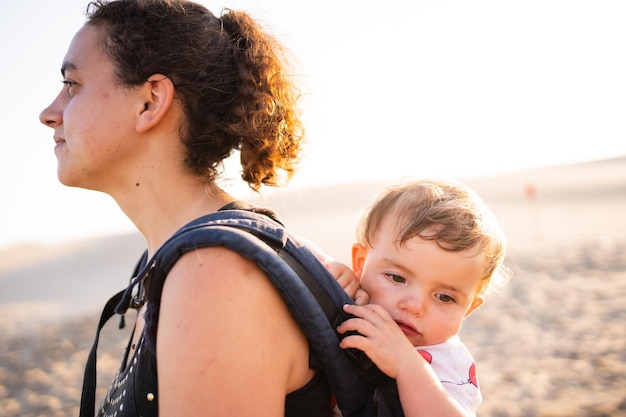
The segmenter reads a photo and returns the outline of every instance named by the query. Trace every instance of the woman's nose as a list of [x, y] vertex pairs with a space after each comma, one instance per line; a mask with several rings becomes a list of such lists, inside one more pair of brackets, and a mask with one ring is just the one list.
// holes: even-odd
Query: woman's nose
[[53, 102], [40, 113], [39, 118], [40, 122], [45, 125], [52, 128], [61, 124], [62, 124], [62, 111], [59, 105], [57, 97]]

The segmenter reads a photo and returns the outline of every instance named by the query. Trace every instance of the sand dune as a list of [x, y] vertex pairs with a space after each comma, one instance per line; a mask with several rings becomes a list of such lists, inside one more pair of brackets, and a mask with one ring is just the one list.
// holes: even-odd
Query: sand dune
[[[507, 263], [515, 273], [510, 285], [500, 292], [489, 296], [485, 305], [467, 320], [461, 333], [477, 359], [479, 376], [485, 399], [478, 416], [626, 416], [626, 220], [626, 157], [561, 167], [541, 169], [492, 178], [472, 179], [465, 181], [483, 196], [508, 234], [510, 248]], [[138, 255], [144, 250], [142, 240], [137, 234], [77, 243], [56, 248], [24, 248], [0, 253], [0, 416], [76, 416], [83, 368], [102, 303], [126, 282]], [[313, 240], [335, 257], [347, 263], [354, 228], [361, 211], [386, 184], [382, 183], [338, 186], [273, 194], [258, 201], [276, 209], [294, 232]], [[99, 362], [101, 386], [105, 386], [117, 367], [125, 337], [112, 323], [104, 332]]]

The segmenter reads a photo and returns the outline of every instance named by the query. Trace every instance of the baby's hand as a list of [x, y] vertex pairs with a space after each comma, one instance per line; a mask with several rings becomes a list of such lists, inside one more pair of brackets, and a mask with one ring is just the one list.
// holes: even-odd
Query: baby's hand
[[357, 305], [366, 305], [369, 301], [369, 294], [360, 288], [360, 283], [358, 279], [351, 269], [345, 265], [334, 260], [322, 251], [317, 245], [305, 238], [299, 237], [300, 242], [304, 244], [316, 257], [321, 262], [323, 262], [326, 268], [342, 287], [349, 297], [353, 299]]
[[336, 280], [342, 287], [350, 297], [354, 299], [355, 295], [357, 294], [357, 290], [359, 290], [360, 284], [358, 279], [351, 269], [345, 265], [339, 262], [335, 261], [329, 261], [325, 263], [327, 269]]
[[352, 270], [342, 263], [335, 261], [327, 261], [325, 266], [350, 297], [354, 300], [356, 305], [366, 305], [369, 301], [369, 294], [364, 290], [360, 288], [360, 282]]
[[358, 306], [346, 304], [343, 310], [356, 317], [344, 321], [337, 329], [340, 334], [356, 332], [345, 337], [339, 345], [343, 348], [355, 348], [362, 351], [377, 365], [379, 369], [392, 378], [397, 378], [399, 374], [405, 370], [407, 364], [415, 363], [418, 358], [423, 360], [405, 335], [387, 311], [380, 305], [369, 304], [364, 306]]

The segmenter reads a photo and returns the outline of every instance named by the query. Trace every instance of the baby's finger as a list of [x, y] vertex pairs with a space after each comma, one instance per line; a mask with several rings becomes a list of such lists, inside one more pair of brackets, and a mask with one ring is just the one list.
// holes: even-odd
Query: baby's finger
[[379, 305], [371, 304], [363, 305], [347, 304], [343, 306], [344, 311], [355, 316], [363, 318], [371, 321], [380, 318], [385, 318], [390, 316], [385, 309]]
[[353, 332], [358, 330], [359, 326], [360, 326], [359, 321], [363, 321], [362, 319], [358, 318], [350, 318], [345, 321], [338, 326], [337, 330], [340, 334], [344, 334], [348, 332]]
[[328, 260], [328, 261], [324, 263], [325, 267], [329, 270], [330, 273], [334, 275], [343, 269], [343, 264], [337, 261], [333, 260]]
[[358, 288], [355, 293], [354, 300], [356, 305], [362, 306], [368, 304], [370, 299], [369, 293], [368, 293], [364, 290], [360, 288]]
[[337, 281], [339, 284], [344, 290], [348, 295], [350, 298], [354, 299], [355, 296], [358, 290], [360, 285], [359, 285], [358, 281], [350, 279], [342, 279], [342, 277], [340, 277]]
[[375, 332], [376, 328], [374, 324], [370, 323], [368, 320], [357, 317], [355, 317], [346, 320], [337, 327], [337, 332], [341, 334], [345, 334], [350, 332], [354, 332], [358, 333], [363, 336], [368, 337]]
[[359, 334], [355, 334], [347, 336], [341, 340], [340, 345], [341, 349], [355, 348], [365, 352], [368, 346], [368, 342], [367, 338]]

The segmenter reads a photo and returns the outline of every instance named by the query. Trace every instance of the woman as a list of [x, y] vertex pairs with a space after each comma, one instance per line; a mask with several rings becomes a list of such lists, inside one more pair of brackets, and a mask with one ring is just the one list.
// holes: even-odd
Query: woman
[[[53, 128], [59, 180], [66, 185], [109, 193], [146, 239], [149, 257], [181, 226], [236, 200], [215, 183], [222, 161], [235, 150], [241, 151], [242, 177], [255, 191], [263, 184], [276, 185], [282, 173], [290, 176], [300, 151], [302, 131], [295, 107], [297, 95], [285, 69], [281, 47], [246, 14], [229, 10], [219, 18], [202, 6], [182, 0], [121, 0], [90, 2], [87, 21], [72, 40], [62, 66], [64, 88], [40, 116], [41, 123]], [[157, 404], [160, 416], [189, 415], [232, 416], [323, 415], [330, 412], [327, 384], [309, 368], [308, 343], [281, 299], [257, 265], [222, 247], [194, 250], [181, 258], [171, 271], [163, 287], [158, 324], [144, 323], [142, 306], [124, 365], [98, 414], [137, 415], [143, 403]], [[155, 386], [144, 398], [136, 398], [131, 372], [146, 372], [137, 379]], [[143, 343], [150, 325], [156, 329], [156, 353]]]

